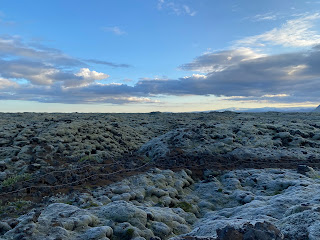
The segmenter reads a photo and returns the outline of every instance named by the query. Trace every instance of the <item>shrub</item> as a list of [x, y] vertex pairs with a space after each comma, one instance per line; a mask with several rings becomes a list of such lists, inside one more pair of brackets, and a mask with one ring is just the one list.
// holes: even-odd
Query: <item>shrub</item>
[[12, 176], [8, 178], [2, 182], [2, 186], [5, 187], [11, 186], [18, 182], [25, 181], [29, 180], [31, 178], [31, 174], [25, 173], [24, 174], [16, 175]]

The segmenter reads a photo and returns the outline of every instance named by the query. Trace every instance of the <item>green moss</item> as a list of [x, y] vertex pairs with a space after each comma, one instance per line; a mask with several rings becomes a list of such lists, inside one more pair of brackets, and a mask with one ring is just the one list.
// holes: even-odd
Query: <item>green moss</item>
[[91, 201], [90, 201], [88, 205], [84, 207], [85, 209], [93, 207], [98, 207], [99, 205], [98, 204]]
[[217, 191], [221, 193], [223, 190], [222, 188], [219, 188]]
[[181, 202], [177, 204], [176, 207], [178, 207], [182, 209], [186, 212], [191, 212], [192, 210], [192, 205], [189, 203], [185, 202]]
[[27, 206], [29, 206], [31, 202], [30, 201], [18, 200], [19, 201], [11, 202], [7, 205], [13, 206], [18, 210], [20, 210], [26, 207]]
[[152, 161], [152, 158], [148, 156], [143, 156], [142, 160], [140, 160], [144, 163], [148, 163]]
[[274, 196], [282, 193], [281, 192], [280, 190], [276, 190], [272, 195]]
[[90, 155], [86, 155], [82, 157], [79, 159], [79, 162], [84, 162], [90, 160], [94, 160], [96, 159], [92, 156]]
[[18, 212], [22, 210], [24, 210], [30, 206], [31, 206], [31, 202], [30, 201], [20, 200], [16, 200], [18, 201], [9, 202], [5, 204], [4, 205], [1, 201], [0, 204], [0, 214], [6, 213], [8, 209], [8, 207], [14, 207], [15, 211]]
[[132, 238], [134, 233], [134, 229], [130, 228], [128, 228], [125, 234], [126, 239], [128, 239], [128, 240]]
[[73, 205], [73, 202], [71, 201], [57, 201], [60, 203], [68, 204], [69, 205]]
[[18, 182], [30, 180], [28, 179], [31, 179], [31, 174], [25, 173], [24, 174], [16, 175], [10, 177], [2, 182], [2, 186], [5, 187], [11, 186]]

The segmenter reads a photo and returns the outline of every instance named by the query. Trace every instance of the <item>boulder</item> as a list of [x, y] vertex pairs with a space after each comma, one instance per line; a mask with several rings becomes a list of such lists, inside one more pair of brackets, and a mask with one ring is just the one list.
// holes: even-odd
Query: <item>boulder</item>
[[125, 201], [121, 200], [120, 201], [116, 201], [112, 202], [105, 206], [102, 206], [99, 210], [99, 216], [105, 219], [109, 219], [120, 223], [124, 222], [128, 222], [134, 226], [138, 227], [141, 226], [145, 226], [147, 222], [147, 213], [134, 205]]

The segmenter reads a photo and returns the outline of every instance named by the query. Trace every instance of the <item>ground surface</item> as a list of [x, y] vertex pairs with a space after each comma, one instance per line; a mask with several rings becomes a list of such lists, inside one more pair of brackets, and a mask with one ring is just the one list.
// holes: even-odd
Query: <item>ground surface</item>
[[[255, 168], [275, 168], [296, 169], [298, 165], [305, 164], [316, 169], [319, 167], [320, 151], [320, 113], [240, 113], [224, 112], [222, 113], [183, 113], [179, 114], [163, 113], [135, 114], [35, 114], [31, 113], [11, 114], [0, 113], [0, 197], [1, 201], [0, 218], [8, 222], [33, 209], [42, 209], [48, 206], [48, 199], [58, 193], [68, 196], [83, 193], [91, 194], [95, 189], [147, 171], [152, 168], [169, 169], [179, 172], [182, 168], [192, 170], [191, 178], [198, 182], [204, 179], [204, 170], [211, 169], [220, 176], [224, 170]], [[175, 228], [168, 226], [171, 230], [170, 237], [192, 230], [193, 223], [182, 223], [187, 226], [178, 234], [171, 231]], [[71, 234], [69, 239], [80, 236], [84, 232]], [[178, 202], [170, 204], [170, 207], [177, 207]], [[159, 203], [155, 200], [149, 207]], [[251, 190], [254, 196], [256, 190]], [[275, 219], [271, 224], [277, 224]], [[314, 174], [313, 179], [317, 179]]]

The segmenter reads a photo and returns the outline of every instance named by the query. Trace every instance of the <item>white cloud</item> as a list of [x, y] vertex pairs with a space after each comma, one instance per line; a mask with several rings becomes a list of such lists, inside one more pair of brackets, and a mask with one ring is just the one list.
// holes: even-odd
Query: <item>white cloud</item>
[[262, 98], [264, 97], [269, 98], [274, 98], [283, 97], [287, 97], [291, 95], [285, 94], [265, 94], [267, 95], [263, 95]]
[[313, 28], [315, 21], [320, 19], [320, 13], [316, 13], [314, 14], [301, 16], [295, 19], [289, 20], [279, 28], [275, 28], [262, 34], [253, 36], [247, 37], [241, 40], [236, 41], [235, 46], [252, 46], [250, 47], [259, 46], [265, 46], [266, 44], [275, 45], [279, 45], [287, 47], [306, 47], [315, 45], [320, 44], [320, 36]]
[[103, 30], [105, 31], [114, 33], [116, 35], [123, 35], [127, 34], [126, 32], [121, 29], [117, 26], [112, 26], [114, 27], [104, 27]]
[[87, 68], [81, 68], [79, 72], [74, 75], [81, 77], [82, 77], [87, 80], [100, 80], [105, 79], [109, 77], [110, 76], [104, 73], [93, 71], [91, 71]]
[[112, 99], [125, 102], [129, 102], [144, 103], [160, 103], [160, 101], [158, 100], [153, 100], [149, 98], [145, 97], [115, 97]]
[[277, 14], [270, 12], [263, 14], [258, 14], [253, 17], [252, 18], [253, 21], [268, 21], [277, 20], [278, 16]]
[[170, 13], [172, 13], [178, 16], [183, 15], [195, 16], [197, 12], [191, 9], [188, 5], [176, 3], [178, 2], [171, 0], [158, 0], [158, 4], [157, 7], [159, 10], [168, 9]]
[[205, 79], [208, 77], [206, 75], [198, 74], [192, 74], [192, 76], [185, 76], [184, 79], [190, 78], [199, 79]]
[[64, 86], [65, 88], [76, 87], [81, 87], [88, 86], [93, 83], [97, 80], [100, 80], [105, 79], [109, 77], [109, 75], [104, 73], [94, 71], [90, 71], [90, 69], [86, 68], [81, 68], [78, 73], [74, 74], [75, 78], [74, 78], [67, 80], [64, 81]]

